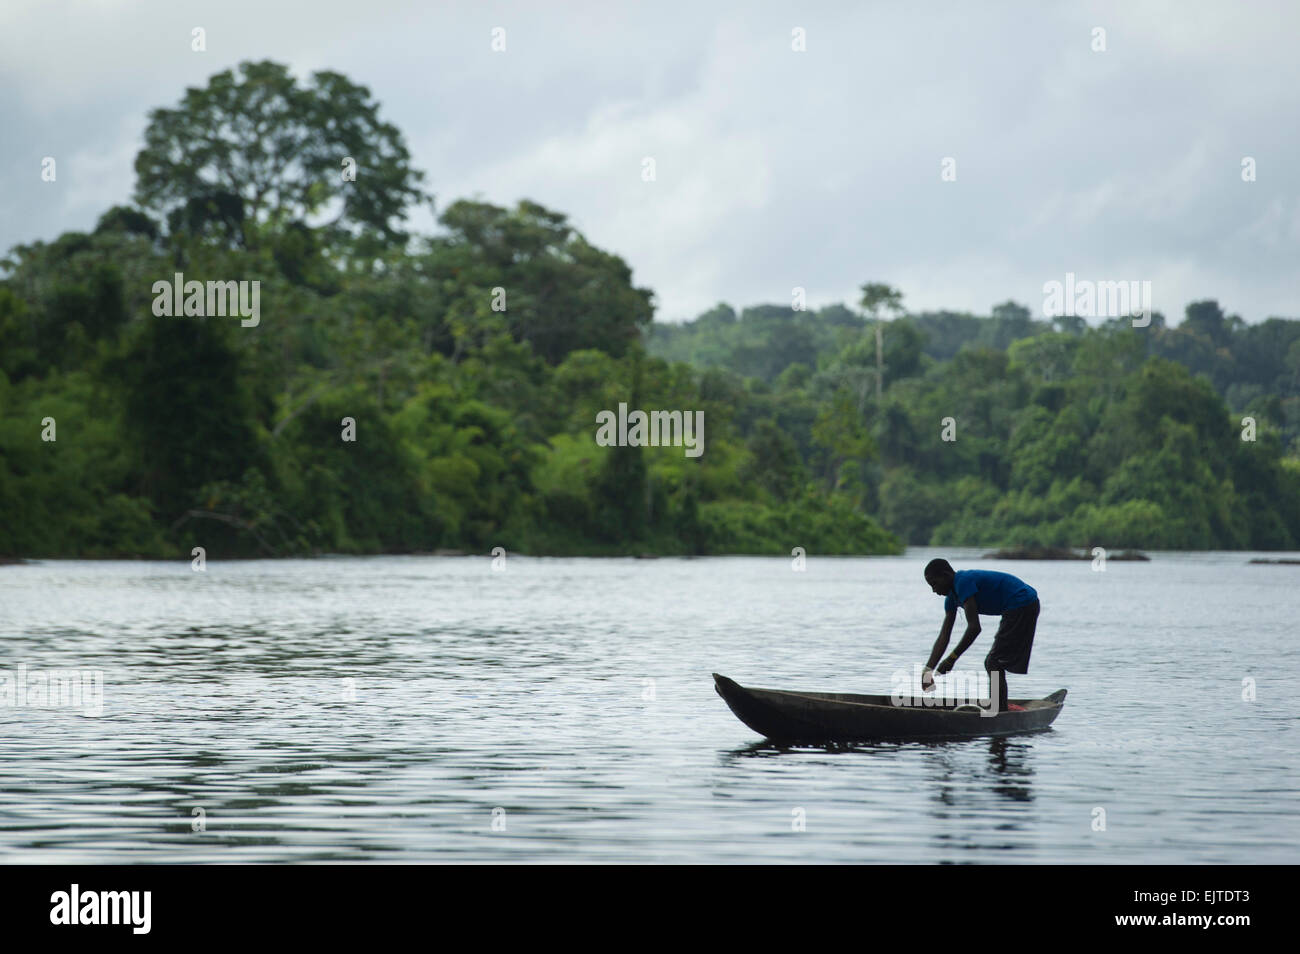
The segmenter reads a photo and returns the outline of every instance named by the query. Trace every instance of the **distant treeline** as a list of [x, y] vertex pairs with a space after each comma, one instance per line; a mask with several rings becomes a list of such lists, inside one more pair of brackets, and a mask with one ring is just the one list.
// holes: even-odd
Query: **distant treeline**
[[[1194, 374], [1206, 376], [1234, 413], [1264, 415], [1279, 432], [1292, 457], [1300, 451], [1300, 320], [1275, 317], [1250, 325], [1235, 315], [1226, 315], [1215, 300], [1189, 304], [1182, 324], [1168, 328], [1164, 314], [1154, 312], [1146, 332], [1147, 354], [1177, 361]], [[759, 377], [772, 384], [791, 364], [819, 368], [833, 362], [844, 347], [861, 338], [866, 320], [842, 304], [802, 311], [772, 304], [746, 308], [739, 313], [722, 303], [691, 322], [678, 325], [657, 324], [651, 329], [650, 351], [667, 360], [688, 362], [701, 367], [723, 367], [747, 377]], [[1057, 332], [1081, 336], [1089, 327], [1082, 318], [1071, 316], [1035, 320], [1025, 307], [1009, 301], [992, 309], [991, 317], [946, 311], [913, 313], [890, 325], [885, 347], [886, 380], [915, 372], [920, 354], [936, 361], [948, 361], [964, 349], [981, 348], [1004, 351], [1020, 340]], [[1133, 326], [1128, 319], [1108, 320], [1103, 327], [1110, 332]]]
[[1251, 326], [1205, 300], [1188, 305], [1183, 323], [1172, 329], [1158, 312], [1140, 329], [1125, 317], [1091, 328], [1077, 316], [1035, 321], [1026, 307], [1005, 302], [987, 318], [942, 311], [903, 315], [882, 325], [883, 395], [877, 400], [875, 322], [841, 305], [803, 311], [768, 305], [737, 312], [724, 304], [680, 326], [654, 325], [649, 345], [652, 355], [734, 373], [751, 394], [751, 421], [790, 450], [790, 458], [807, 459], [819, 409], [843, 405], [870, 446], [859, 467], [838, 471], [833, 482], [907, 542], [916, 544], [1184, 548], [1284, 548], [1300, 546], [1300, 320], [1275, 318]]
[[[766, 306], [736, 314], [725, 305], [680, 328], [652, 324], [653, 298], [621, 258], [593, 246], [558, 213], [526, 200], [510, 209], [470, 200], [444, 206], [437, 235], [412, 237], [399, 229], [405, 211], [427, 198], [398, 131], [382, 121], [368, 91], [329, 71], [299, 84], [277, 63], [246, 63], [149, 116], [132, 205], [107, 209], [94, 230], [12, 249], [0, 287], [0, 556], [184, 556], [201, 545], [210, 557], [340, 552], [513, 551], [562, 554], [893, 553], [905, 542], [1136, 547], [1292, 547], [1300, 543], [1300, 464], [1296, 463], [1297, 322], [1244, 326], [1209, 302], [1191, 306], [1180, 328], [1051, 327], [1009, 303], [989, 317], [904, 313], [897, 291], [865, 285], [861, 314], [843, 305], [804, 313]], [[596, 441], [597, 414], [628, 409], [703, 411], [703, 454], [690, 457], [682, 446], [604, 446]], [[260, 321], [247, 327], [236, 317], [156, 317], [156, 283], [259, 282]], [[877, 398], [875, 318], [883, 315], [884, 375]], [[1244, 414], [1256, 417], [1255, 440], [1242, 441]]]

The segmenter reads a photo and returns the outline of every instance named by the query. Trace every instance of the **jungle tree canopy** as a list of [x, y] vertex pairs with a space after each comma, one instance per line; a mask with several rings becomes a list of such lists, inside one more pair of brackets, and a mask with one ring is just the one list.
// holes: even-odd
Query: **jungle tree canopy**
[[[136, 158], [136, 202], [169, 222], [192, 233], [208, 232], [218, 240], [235, 247], [258, 246], [263, 230], [280, 231], [293, 222], [323, 225], [337, 235], [365, 236], [384, 245], [402, 244], [407, 236], [397, 224], [409, 206], [427, 197], [419, 188], [425, 174], [411, 167], [409, 153], [399, 130], [382, 120], [368, 89], [333, 71], [319, 71], [301, 86], [281, 63], [246, 62], [212, 77], [205, 88], [188, 88], [178, 107], [151, 111], [143, 149]], [[355, 180], [343, 179], [346, 159], [356, 161]], [[326, 222], [311, 221], [326, 213]]]

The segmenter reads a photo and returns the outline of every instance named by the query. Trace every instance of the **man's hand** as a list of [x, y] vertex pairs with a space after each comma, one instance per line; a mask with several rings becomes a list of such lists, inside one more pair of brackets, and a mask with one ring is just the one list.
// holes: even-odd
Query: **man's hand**
[[951, 671], [956, 661], [956, 657], [951, 655], [942, 660], [936, 670], [939, 674], [946, 674]]
[[933, 675], [934, 671], [928, 665], [923, 668], [921, 682], [923, 691], [928, 692], [932, 691], [935, 687]]

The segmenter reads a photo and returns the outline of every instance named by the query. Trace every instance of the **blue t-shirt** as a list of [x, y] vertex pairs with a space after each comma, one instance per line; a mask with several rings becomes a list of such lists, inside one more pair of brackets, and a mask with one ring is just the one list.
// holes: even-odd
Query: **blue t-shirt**
[[945, 612], [954, 612], [972, 596], [976, 598], [977, 610], [980, 615], [1003, 615], [1009, 611], [1029, 605], [1039, 599], [1036, 591], [1022, 580], [1008, 573], [986, 570], [955, 571], [953, 589], [945, 598]]

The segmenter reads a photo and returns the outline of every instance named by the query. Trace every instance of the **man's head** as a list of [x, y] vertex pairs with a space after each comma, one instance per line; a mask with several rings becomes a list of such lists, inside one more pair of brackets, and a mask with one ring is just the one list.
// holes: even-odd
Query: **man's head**
[[924, 574], [926, 580], [936, 594], [946, 596], [952, 591], [954, 580], [954, 571], [951, 565], [944, 559], [938, 558], [929, 562], [925, 567]]

